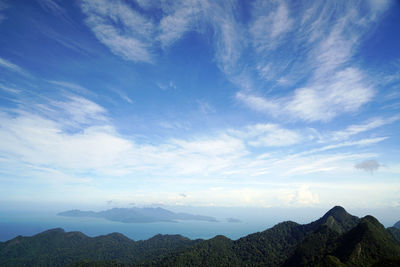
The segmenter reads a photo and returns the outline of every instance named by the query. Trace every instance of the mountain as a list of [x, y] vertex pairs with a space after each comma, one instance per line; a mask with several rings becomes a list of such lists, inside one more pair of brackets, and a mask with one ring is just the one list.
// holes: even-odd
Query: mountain
[[399, 221], [392, 226], [400, 230], [400, 221]]
[[394, 238], [395, 240], [399, 242], [400, 245], [400, 221], [399, 221], [392, 226], [394, 227], [390, 227], [386, 229]]
[[308, 236], [297, 248], [293, 256], [287, 260], [283, 266], [376, 266], [382, 266], [382, 262], [398, 260], [400, 264], [400, 247], [389, 232], [372, 216], [366, 216], [360, 220], [356, 226], [341, 235], [338, 232], [323, 225], [322, 227]]
[[342, 207], [334, 207], [319, 219], [308, 224], [299, 224], [289, 221], [278, 224], [273, 227], [262, 232], [251, 234], [234, 241], [224, 236], [217, 236], [208, 240], [191, 240], [178, 235], [158, 235], [145, 241], [133, 241], [118, 233], [91, 238], [79, 232], [65, 232], [61, 229], [53, 229], [31, 237], [18, 237], [0, 244], [0, 266], [182, 266], [362, 266], [400, 266], [400, 242], [395, 240], [394, 232], [399, 230], [393, 227], [386, 229], [373, 216], [367, 216], [360, 219], [347, 213]]
[[103, 218], [111, 221], [115, 221], [127, 223], [139, 223], [162, 222], [175, 222], [185, 220], [194, 220], [199, 221], [218, 222], [215, 218], [207, 216], [199, 215], [195, 215], [184, 213], [176, 213], [159, 207], [155, 208], [139, 208], [136, 207], [132, 208], [115, 208], [108, 210], [97, 212], [92, 211], [88, 211], [72, 210], [58, 213], [57, 215], [61, 216], [76, 217], [90, 217]]
[[342, 207], [336, 206], [330, 210], [322, 217], [318, 220], [306, 226], [312, 230], [318, 230], [321, 226], [326, 225], [330, 229], [340, 234], [346, 232], [352, 228], [358, 223], [359, 219], [358, 217], [351, 215]]
[[398, 240], [399, 245], [400, 243], [400, 230], [397, 228], [394, 227], [390, 227], [386, 229], [393, 237], [397, 242]]
[[359, 219], [349, 214], [341, 207], [334, 207], [318, 220], [309, 224], [303, 225], [288, 221], [279, 224], [265, 231], [248, 235], [235, 241], [225, 241], [225, 252], [223, 255], [230, 259], [235, 259], [231, 262], [225, 261], [225, 265], [220, 262], [224, 257], [218, 254], [213, 253], [213, 249], [207, 249], [214, 247], [213, 243], [213, 239], [207, 240], [209, 245], [205, 246], [201, 243], [191, 248], [169, 257], [162, 262], [161, 266], [199, 266], [197, 265], [190, 265], [194, 262], [202, 262], [209, 266], [217, 266], [208, 264], [219, 262], [218, 266], [280, 266], [290, 257], [305, 238], [316, 230], [323, 226], [330, 229], [336, 233], [350, 229], [356, 225]]

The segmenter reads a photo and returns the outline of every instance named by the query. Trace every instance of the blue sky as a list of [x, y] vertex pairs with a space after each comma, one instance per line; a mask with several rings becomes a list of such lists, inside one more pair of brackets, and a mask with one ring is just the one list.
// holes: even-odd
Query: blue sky
[[73, 205], [96, 203], [113, 203], [120, 206], [153, 204], [207, 206], [300, 207], [328, 207], [339, 204], [348, 207], [400, 207], [400, 87], [400, 5], [398, 1], [382, 0], [356, 1], [299, 1], [119, 0], [115, 1], [95, 0], [62, 1], [58, 0], [0, 0], [0, 198], [2, 205], [19, 204], [39, 205], [46, 203]]

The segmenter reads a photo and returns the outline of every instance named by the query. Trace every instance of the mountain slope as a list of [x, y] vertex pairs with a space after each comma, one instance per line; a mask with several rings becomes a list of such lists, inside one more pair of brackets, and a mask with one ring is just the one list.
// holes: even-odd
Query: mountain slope
[[400, 221], [399, 221], [392, 226], [400, 230]]
[[400, 245], [400, 230], [394, 227], [390, 227], [386, 229], [393, 237]]
[[264, 266], [279, 266], [285, 262], [294, 253], [296, 249], [309, 235], [323, 227], [328, 229], [337, 235], [350, 229], [356, 225], [359, 220], [358, 218], [347, 213], [343, 207], [335, 206], [322, 217], [316, 221], [308, 224], [302, 225], [292, 222], [286, 222], [278, 224], [272, 228], [260, 233], [256, 233], [242, 238], [235, 242], [236, 246], [236, 252], [245, 264]]
[[379, 264], [380, 261], [393, 260], [395, 259], [400, 261], [400, 247], [391, 235], [387, 232], [382, 224], [380, 224], [378, 220], [371, 216], [365, 216], [357, 226], [346, 233], [340, 238], [338, 247], [334, 253], [334, 255], [342, 261], [349, 265], [358, 266], [371, 266], [375, 264]]
[[[289, 258], [293, 255], [299, 245], [316, 230], [322, 227], [328, 229], [337, 237], [343, 232], [355, 226], [359, 220], [358, 218], [349, 214], [341, 207], [334, 207], [318, 220], [309, 224], [301, 225], [290, 221], [281, 223], [265, 231], [248, 235], [235, 241], [226, 240], [224, 245], [225, 249], [223, 254], [210, 253], [208, 250], [204, 250], [200, 244], [194, 247], [189, 248], [178, 255], [171, 255], [162, 261], [154, 264], [158, 266], [174, 266], [178, 264], [178, 266], [202, 266], [200, 265], [193, 265], [193, 263], [215, 262], [219, 261], [223, 258], [228, 259], [235, 259], [231, 262], [219, 262], [219, 265], [224, 266], [280, 266]], [[213, 238], [208, 241], [208, 247], [218, 247]]]
[[328, 227], [323, 226], [318, 230], [311, 234], [299, 245], [294, 254], [283, 266], [370, 266], [381, 265], [385, 262], [395, 262], [400, 260], [400, 247], [388, 231], [372, 216], [366, 216], [360, 220], [358, 224], [353, 228], [341, 235]]

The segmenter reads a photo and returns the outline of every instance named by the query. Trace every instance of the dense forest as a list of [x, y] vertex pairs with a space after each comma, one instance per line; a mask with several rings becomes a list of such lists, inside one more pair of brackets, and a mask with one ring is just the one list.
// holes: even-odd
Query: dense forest
[[191, 240], [179, 235], [157, 235], [145, 241], [134, 241], [122, 235], [117, 233], [91, 238], [79, 232], [65, 232], [61, 229], [53, 229], [31, 237], [25, 237], [19, 236], [6, 242], [0, 243], [0, 266], [400, 266], [400, 229], [394, 226], [386, 229], [378, 220], [371, 216], [360, 218], [350, 215], [341, 207], [334, 207], [318, 220], [307, 224], [299, 224], [290, 221], [284, 222], [262, 232], [255, 233], [236, 240], [232, 240], [224, 236], [217, 236], [208, 240]]

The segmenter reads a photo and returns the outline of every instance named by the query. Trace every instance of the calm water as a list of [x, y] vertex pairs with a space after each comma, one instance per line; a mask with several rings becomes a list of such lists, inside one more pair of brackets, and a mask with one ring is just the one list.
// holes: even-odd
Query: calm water
[[[282, 221], [291, 220], [300, 223], [308, 223], [317, 219], [323, 215], [328, 209], [294, 208], [289, 209], [271, 208], [229, 208], [169, 207], [165, 208], [177, 212], [185, 212], [193, 214], [199, 214], [216, 217], [220, 222], [183, 221], [185, 222], [171, 223], [162, 222], [156, 223], [127, 223], [113, 222], [97, 218], [78, 218], [58, 216], [55, 214], [66, 209], [52, 211], [43, 209], [34, 211], [22, 211], [22, 209], [6, 210], [0, 208], [0, 241], [5, 241], [13, 238], [19, 235], [27, 236], [31, 236], [46, 230], [54, 228], [62, 228], [66, 231], [79, 231], [89, 236], [94, 236], [103, 235], [115, 232], [121, 233], [134, 240], [142, 240], [147, 239], [157, 234], [179, 234], [194, 239], [199, 238], [208, 239], [221, 234], [233, 239], [237, 239], [252, 233], [265, 230]], [[371, 214], [387, 227], [393, 225], [396, 221], [400, 220], [400, 208], [366, 210], [348, 210], [352, 214], [360, 217]], [[241, 223], [230, 223], [225, 220], [231, 217], [239, 219]], [[103, 207], [97, 210], [102, 210], [107, 209]]]
[[64, 217], [51, 214], [18, 214], [2, 213], [0, 216], [0, 241], [5, 241], [13, 238], [19, 235], [30, 236], [52, 228], [62, 228], [66, 231], [79, 231], [89, 236], [95, 236], [107, 234], [114, 232], [119, 232], [134, 240], [140, 240], [147, 239], [157, 234], [179, 234], [193, 239], [200, 238], [207, 239], [219, 234], [225, 235], [233, 240], [251, 233], [264, 230], [272, 226], [262, 222], [251, 222], [229, 223], [225, 221], [215, 222], [186, 221], [175, 223], [167, 223], [163, 222], [155, 223], [127, 223], [113, 222], [102, 219], [94, 218], [82, 218]]

